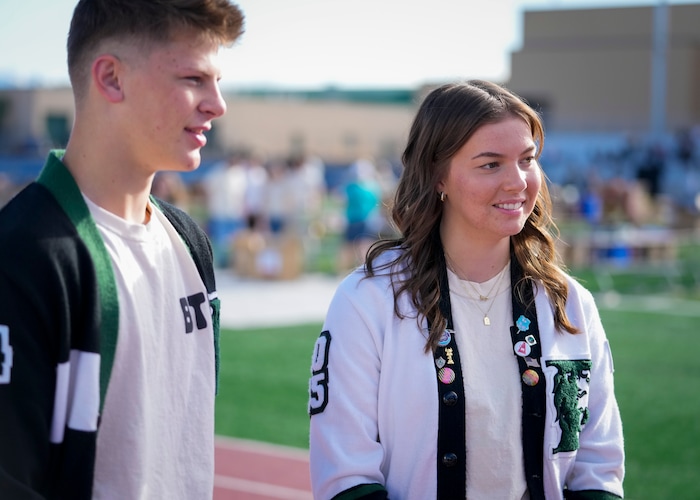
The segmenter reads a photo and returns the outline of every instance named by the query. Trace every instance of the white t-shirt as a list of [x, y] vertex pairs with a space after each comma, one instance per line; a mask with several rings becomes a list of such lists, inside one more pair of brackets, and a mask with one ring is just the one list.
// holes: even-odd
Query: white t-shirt
[[[498, 275], [484, 283], [467, 282], [458, 278], [449, 268], [448, 275], [454, 328], [460, 356], [465, 389], [467, 472], [467, 498], [472, 499], [527, 499], [527, 486], [525, 477], [522, 438], [522, 393], [518, 363], [513, 351], [513, 345], [509, 328], [513, 324], [509, 264]], [[484, 295], [488, 294], [489, 300], [479, 301], [474, 288]], [[484, 325], [483, 318], [486, 311], [490, 320], [490, 326]]]
[[130, 223], [102, 209], [86, 199], [113, 262], [119, 301], [119, 327], [117, 347], [98, 434], [93, 495], [95, 499], [131, 500], [161, 498], [169, 500], [211, 498], [213, 491], [214, 463], [214, 408], [215, 378], [213, 330], [207, 292], [186, 246], [174, 228], [160, 211], [152, 205], [152, 217], [146, 225]]

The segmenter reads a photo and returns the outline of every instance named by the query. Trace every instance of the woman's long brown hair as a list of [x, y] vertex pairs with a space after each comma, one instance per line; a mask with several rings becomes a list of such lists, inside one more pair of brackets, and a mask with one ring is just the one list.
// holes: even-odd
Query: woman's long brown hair
[[[436, 191], [436, 185], [446, 174], [451, 159], [477, 129], [486, 124], [498, 122], [510, 116], [520, 117], [529, 124], [540, 156], [544, 140], [544, 130], [538, 114], [520, 98], [505, 88], [489, 82], [473, 80], [465, 83], [443, 85], [429, 93], [421, 105], [413, 122], [402, 158], [404, 169], [394, 196], [391, 218], [399, 237], [379, 240], [367, 251], [366, 274], [373, 277], [380, 269], [390, 271], [394, 292], [394, 309], [398, 317], [405, 318], [407, 312], [399, 310], [398, 296], [406, 292], [417, 312], [417, 322], [426, 319], [432, 324], [425, 351], [433, 349], [447, 322], [439, 308], [440, 288], [439, 279], [443, 262], [443, 250], [439, 232], [443, 206]], [[516, 294], [524, 286], [530, 286], [533, 280], [541, 282], [550, 297], [556, 328], [572, 333], [578, 332], [565, 313], [568, 285], [555, 248], [556, 227], [552, 218], [552, 205], [543, 170], [543, 181], [535, 206], [522, 231], [510, 239], [513, 252], [524, 272], [524, 280], [514, 287]], [[377, 266], [376, 259], [385, 252], [397, 248], [401, 250], [394, 259]]]

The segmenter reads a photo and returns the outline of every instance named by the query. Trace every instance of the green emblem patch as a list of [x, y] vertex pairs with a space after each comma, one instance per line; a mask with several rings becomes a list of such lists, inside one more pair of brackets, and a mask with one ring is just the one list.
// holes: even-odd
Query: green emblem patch
[[588, 384], [590, 380], [590, 370], [593, 363], [589, 360], [548, 360], [545, 365], [556, 367], [557, 371], [554, 377], [554, 402], [557, 413], [556, 419], [562, 432], [559, 444], [553, 451], [555, 453], [576, 451], [579, 447], [579, 433], [588, 420], [589, 416], [588, 408], [579, 408], [579, 401], [588, 392], [579, 388], [579, 380], [585, 380]]

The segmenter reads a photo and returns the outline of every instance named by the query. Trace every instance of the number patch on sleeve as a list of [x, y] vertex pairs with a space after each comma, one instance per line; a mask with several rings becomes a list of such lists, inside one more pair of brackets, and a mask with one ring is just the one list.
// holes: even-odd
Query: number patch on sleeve
[[311, 377], [309, 383], [309, 414], [312, 415], [323, 412], [328, 402], [328, 366], [329, 350], [331, 342], [331, 336], [329, 331], [323, 331], [320, 335], [316, 342], [313, 353], [311, 367]]

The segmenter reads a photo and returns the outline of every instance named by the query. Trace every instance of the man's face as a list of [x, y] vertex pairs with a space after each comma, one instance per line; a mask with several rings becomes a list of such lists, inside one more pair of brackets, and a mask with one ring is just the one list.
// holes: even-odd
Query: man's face
[[180, 36], [174, 40], [154, 47], [146, 54], [140, 54], [133, 49], [125, 61], [124, 95], [122, 128], [131, 159], [136, 167], [151, 172], [162, 170], [187, 171], [196, 169], [201, 162], [200, 149], [207, 143], [204, 133], [212, 127], [212, 120], [223, 115], [227, 108], [218, 85], [220, 74], [218, 62], [218, 44], [195, 37]]

